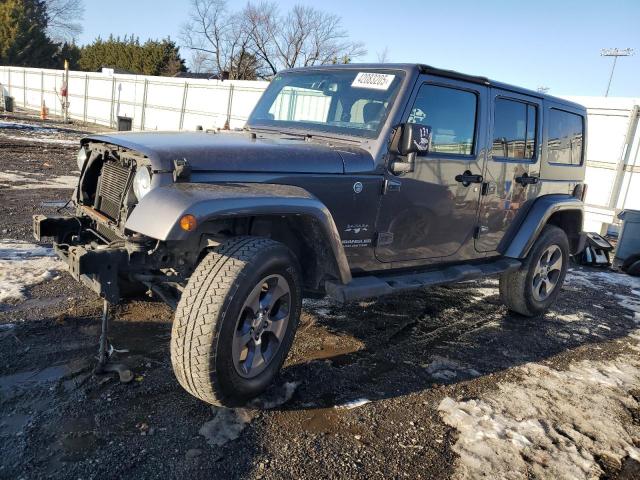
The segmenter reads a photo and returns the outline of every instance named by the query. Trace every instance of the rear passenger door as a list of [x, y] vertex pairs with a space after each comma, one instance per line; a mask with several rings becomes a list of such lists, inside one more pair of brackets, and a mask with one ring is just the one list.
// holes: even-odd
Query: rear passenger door
[[488, 143], [488, 160], [485, 165], [484, 177], [477, 229], [475, 235], [475, 248], [481, 252], [491, 252], [496, 250], [507, 229], [514, 219], [518, 211], [526, 201], [536, 196], [539, 188], [539, 180], [542, 130], [542, 99], [496, 88], [490, 90], [490, 123]]

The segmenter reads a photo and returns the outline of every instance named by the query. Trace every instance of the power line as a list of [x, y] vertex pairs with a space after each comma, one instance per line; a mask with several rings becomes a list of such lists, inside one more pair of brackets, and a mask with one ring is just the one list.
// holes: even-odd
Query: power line
[[629, 56], [634, 55], [634, 50], [630, 48], [622, 49], [615, 48], [611, 49], [602, 49], [600, 53], [601, 56], [610, 57], [615, 57], [613, 62], [608, 84], [605, 95], [606, 98], [609, 92], [617, 60], [618, 57]]

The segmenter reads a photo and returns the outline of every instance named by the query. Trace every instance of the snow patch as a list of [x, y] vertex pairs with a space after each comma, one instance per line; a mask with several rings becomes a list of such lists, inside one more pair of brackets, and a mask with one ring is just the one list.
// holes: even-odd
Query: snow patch
[[253, 408], [266, 410], [275, 408], [287, 402], [292, 398], [295, 391], [300, 384], [300, 382], [286, 382], [280, 387], [275, 387], [268, 390], [263, 394], [249, 403], [249, 407]]
[[[445, 423], [457, 429], [460, 435], [453, 449], [459, 454], [457, 478], [501, 478], [506, 479], [551, 478], [596, 479], [603, 473], [595, 458], [603, 454], [620, 461], [628, 456], [636, 460], [640, 459], [640, 450], [634, 446], [633, 440], [640, 432], [630, 419], [628, 409], [637, 408], [637, 403], [629, 393], [640, 384], [640, 357], [625, 354], [615, 360], [606, 362], [584, 361], [573, 365], [566, 371], [559, 371], [537, 364], [529, 364], [519, 367], [523, 380], [517, 383], [500, 383], [498, 390], [481, 399], [458, 401], [448, 397], [442, 400], [438, 408]], [[631, 338], [639, 339], [637, 330]]]
[[619, 273], [608, 271], [592, 271], [574, 270], [576, 269], [568, 271], [566, 278], [569, 284], [578, 285], [596, 289], [599, 288], [594, 282], [611, 285], [624, 286], [637, 289], [640, 288], [640, 279], [623, 273]]
[[215, 447], [219, 447], [233, 440], [237, 439], [246, 426], [252, 421], [257, 412], [248, 409], [240, 408], [233, 409], [222, 407], [212, 407], [213, 419], [203, 424], [199, 430], [199, 434], [205, 437], [210, 446]]
[[[619, 301], [619, 305], [626, 309], [631, 310], [634, 314], [633, 319], [637, 324], [640, 323], [640, 297], [632, 297], [624, 295], [619, 294], [615, 294], [615, 296]], [[631, 293], [637, 293], [634, 289]]]
[[10, 140], [14, 140], [27, 142], [32, 143], [57, 144], [72, 146], [79, 146], [79, 140], [74, 140], [57, 138], [53, 138], [30, 136], [17, 136], [13, 135], [1, 134], [0, 138]]
[[474, 287], [470, 293], [474, 298], [479, 299], [484, 299], [491, 296], [498, 295], [499, 291], [495, 288], [487, 287]]
[[585, 318], [583, 314], [579, 313], [574, 313], [570, 314], [556, 314], [555, 317], [559, 320], [567, 322], [574, 322], [583, 321]]
[[42, 173], [38, 173], [10, 171], [0, 172], [0, 182], [18, 183], [20, 185], [8, 185], [12, 189], [44, 189], [49, 188], [60, 189], [75, 189], [78, 184], [78, 176], [64, 175], [56, 177], [48, 177]]
[[429, 374], [433, 377], [442, 380], [450, 380], [457, 377], [460, 373], [462, 375], [476, 377], [481, 375], [477, 370], [468, 367], [455, 360], [439, 356], [434, 356], [429, 364], [425, 365], [424, 367]]
[[0, 129], [22, 130], [31, 131], [36, 131], [42, 133], [58, 133], [58, 130], [54, 128], [44, 127], [39, 125], [20, 122], [14, 122], [4, 121], [0, 120]]
[[344, 410], [348, 410], [360, 407], [371, 402], [371, 400], [364, 398], [359, 398], [361, 399], [357, 399], [343, 403], [343, 404], [337, 405], [333, 408]]
[[24, 300], [26, 288], [53, 278], [54, 272], [63, 268], [63, 264], [55, 257], [52, 249], [23, 241], [2, 239], [0, 243], [0, 304], [9, 300]]
[[[58, 129], [58, 128], [27, 123], [0, 121], [0, 139], [14, 140], [33, 143], [58, 144], [72, 146], [79, 146], [80, 134]], [[14, 135], [6, 132], [16, 132], [19, 131], [21, 135]]]
[[292, 397], [300, 382], [286, 382], [282, 386], [272, 387], [259, 397], [251, 401], [246, 408], [229, 408], [212, 406], [213, 418], [202, 425], [199, 430], [199, 434], [204, 436], [210, 446], [215, 447], [219, 447], [233, 440], [237, 439], [245, 428], [258, 414], [259, 410], [271, 409], [281, 405], [289, 401]]

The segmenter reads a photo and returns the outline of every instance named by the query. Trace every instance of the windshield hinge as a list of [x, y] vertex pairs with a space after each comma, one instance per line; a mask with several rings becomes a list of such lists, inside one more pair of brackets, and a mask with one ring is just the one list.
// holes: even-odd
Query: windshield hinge
[[383, 190], [383, 194], [386, 194], [395, 192], [399, 192], [401, 189], [401, 183], [399, 180], [389, 179], [385, 179], [384, 184]]
[[191, 173], [191, 167], [188, 162], [184, 157], [183, 159], [174, 159], [174, 165], [173, 176], [174, 182], [180, 182], [189, 181]]

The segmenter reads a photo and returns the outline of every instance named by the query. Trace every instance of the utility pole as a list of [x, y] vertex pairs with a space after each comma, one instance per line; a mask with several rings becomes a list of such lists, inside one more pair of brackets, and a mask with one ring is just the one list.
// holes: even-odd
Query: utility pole
[[609, 92], [615, 68], [618, 57], [630, 56], [634, 54], [634, 50], [630, 48], [622, 49], [614, 48], [612, 49], [602, 49], [600, 55], [607, 57], [612, 57], [614, 58], [608, 84], [605, 95], [606, 98]]

